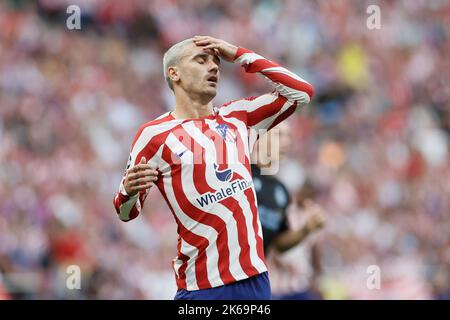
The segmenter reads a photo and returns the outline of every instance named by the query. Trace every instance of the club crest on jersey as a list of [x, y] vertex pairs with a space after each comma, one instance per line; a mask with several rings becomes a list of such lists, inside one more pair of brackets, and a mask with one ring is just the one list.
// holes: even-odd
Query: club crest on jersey
[[227, 124], [221, 124], [216, 126], [216, 130], [225, 141], [234, 142], [236, 142], [237, 138], [236, 134], [229, 128]]

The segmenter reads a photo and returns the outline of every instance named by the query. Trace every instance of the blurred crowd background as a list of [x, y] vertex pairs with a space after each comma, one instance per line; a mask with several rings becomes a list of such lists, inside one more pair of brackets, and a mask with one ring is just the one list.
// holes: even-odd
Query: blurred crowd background
[[[290, 121], [295, 143], [279, 175], [294, 196], [308, 178], [317, 190], [316, 201], [323, 207], [327, 218], [326, 227], [314, 239], [321, 267], [319, 271], [296, 249], [289, 253], [296, 267], [288, 281], [314, 287], [326, 299], [450, 299], [450, 172], [449, 149], [450, 111], [450, 0], [383, 1], [214, 0], [98, 0], [56, 0], [20, 1], [0, 1], [0, 297], [6, 299], [172, 299], [176, 290], [171, 261], [176, 254], [176, 227], [172, 216], [155, 187], [148, 196], [143, 214], [132, 222], [124, 223], [117, 218], [112, 202], [125, 168], [132, 139], [140, 125], [173, 108], [174, 101], [163, 79], [162, 54], [174, 43], [197, 34], [214, 36], [251, 49], [299, 74], [314, 85], [316, 94], [312, 103], [295, 114]], [[215, 106], [236, 98], [264, 93], [272, 89], [263, 78], [245, 73], [236, 65], [222, 64], [222, 75]], [[81, 9], [81, 30], [68, 30], [66, 7], [76, 3]], [[67, 290], [67, 267], [74, 264], [81, 268], [81, 290]], [[381, 12], [381, 29], [369, 30], [366, 24], [369, 4], [379, 5]], [[373, 264], [381, 269], [381, 289], [372, 291], [367, 287], [368, 269]], [[275, 292], [288, 290], [277, 270], [280, 258], [268, 258], [273, 270], [272, 286]]]

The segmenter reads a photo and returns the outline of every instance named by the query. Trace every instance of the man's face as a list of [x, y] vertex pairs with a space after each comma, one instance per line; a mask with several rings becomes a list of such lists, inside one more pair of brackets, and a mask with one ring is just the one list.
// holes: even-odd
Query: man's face
[[183, 56], [178, 66], [180, 84], [181, 88], [189, 94], [199, 95], [203, 99], [209, 102], [216, 96], [217, 84], [220, 76], [219, 71], [220, 60], [213, 50], [203, 50], [201, 47], [191, 44], [186, 47]]

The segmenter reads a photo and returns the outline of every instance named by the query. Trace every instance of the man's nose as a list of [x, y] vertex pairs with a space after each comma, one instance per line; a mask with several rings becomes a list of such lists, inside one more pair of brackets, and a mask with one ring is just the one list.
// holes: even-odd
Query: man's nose
[[218, 66], [215, 62], [211, 61], [210, 60], [208, 67], [208, 71], [210, 72], [214, 72], [212, 71], [217, 72], [219, 70]]

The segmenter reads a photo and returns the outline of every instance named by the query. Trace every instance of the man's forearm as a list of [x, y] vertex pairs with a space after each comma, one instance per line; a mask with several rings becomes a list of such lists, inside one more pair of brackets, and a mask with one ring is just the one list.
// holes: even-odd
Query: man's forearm
[[119, 217], [123, 221], [128, 221], [132, 220], [138, 216], [140, 212], [141, 207], [140, 202], [140, 193], [131, 196], [127, 194], [123, 185], [123, 180], [119, 191], [114, 198], [114, 206]]
[[304, 226], [297, 230], [290, 230], [286, 231], [279, 235], [275, 238], [274, 245], [275, 249], [279, 252], [284, 252], [294, 247], [304, 240], [311, 232], [305, 224]]
[[301, 105], [309, 103], [314, 93], [312, 85], [297, 75], [276, 63], [265, 58], [257, 54], [250, 50], [240, 47], [239, 47], [236, 54], [235, 62], [241, 63], [247, 72], [252, 73], [259, 72], [265, 76], [274, 83], [277, 91], [289, 100], [299, 102]]

